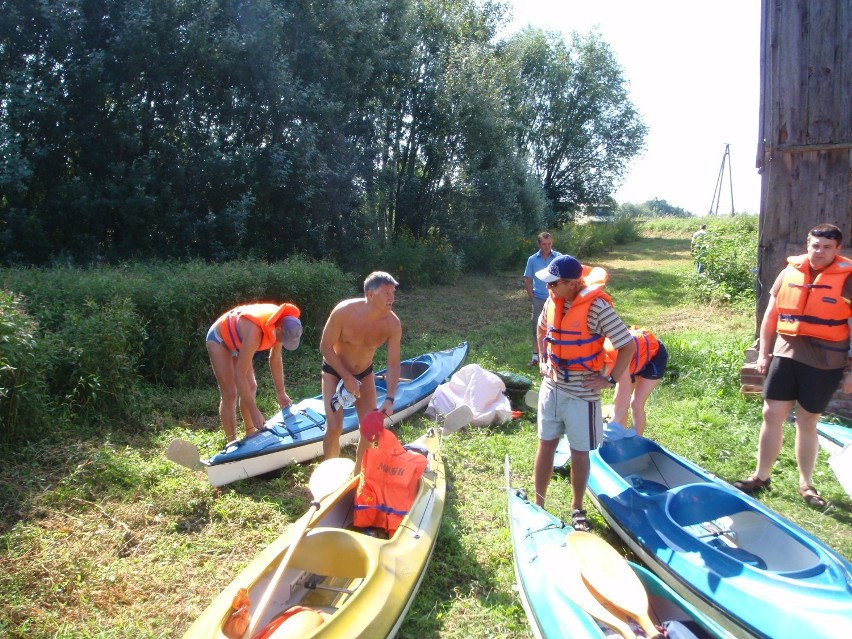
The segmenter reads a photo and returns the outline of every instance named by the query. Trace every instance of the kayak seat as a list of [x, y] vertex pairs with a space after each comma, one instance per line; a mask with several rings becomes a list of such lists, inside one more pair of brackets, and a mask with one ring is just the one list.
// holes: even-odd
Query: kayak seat
[[645, 478], [638, 474], [625, 477], [625, 480], [629, 482], [635, 490], [644, 495], [649, 496], [657, 495], [665, 492], [670, 488], [667, 485]]
[[738, 561], [744, 564], [749, 565], [762, 570], [767, 570], [767, 563], [760, 557], [742, 548], [729, 545], [717, 538], [714, 538], [708, 542], [708, 545]]
[[346, 529], [320, 527], [312, 530], [299, 543], [291, 561], [291, 567], [318, 575], [351, 578], [366, 578], [375, 562], [374, 558], [378, 555], [377, 548], [381, 541]]

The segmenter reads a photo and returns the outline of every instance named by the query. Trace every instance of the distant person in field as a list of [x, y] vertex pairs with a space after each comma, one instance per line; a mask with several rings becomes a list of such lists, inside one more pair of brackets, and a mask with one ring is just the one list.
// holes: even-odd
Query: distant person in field
[[[553, 469], [554, 454], [562, 434], [567, 436], [571, 452], [571, 517], [573, 529], [590, 530], [583, 503], [590, 470], [589, 452], [600, 444], [603, 432], [600, 391], [616, 385], [616, 381], [627, 369], [636, 346], [627, 327], [615, 312], [610, 297], [602, 290], [607, 276], [603, 269], [584, 266], [572, 256], [564, 255], [556, 259], [546, 268], [537, 272], [536, 276], [547, 284], [549, 292], [538, 326], [538, 336], [541, 354], [540, 373], [543, 377], [538, 404], [538, 445], [534, 465], [535, 501], [542, 508]], [[617, 352], [611, 373], [607, 376], [604, 346], [605, 337], [609, 339]]]
[[[696, 251], [701, 245], [702, 240], [706, 234], [706, 224], [701, 224], [700, 228], [693, 235], [691, 241], [691, 252], [694, 257], [696, 255]], [[696, 265], [697, 273], [700, 274], [703, 272], [703, 264], [696, 257]]]
[[247, 437], [263, 427], [265, 420], [256, 403], [257, 384], [252, 361], [256, 352], [269, 350], [269, 364], [279, 406], [282, 410], [293, 402], [286, 393], [283, 370], [282, 347], [292, 351], [299, 346], [302, 333], [299, 308], [292, 304], [259, 303], [239, 306], [226, 312], [215, 321], [208, 331], [206, 339], [206, 346], [220, 393], [219, 415], [227, 441], [236, 440], [236, 406], [238, 401]]
[[757, 371], [766, 375], [763, 387], [763, 420], [759, 438], [757, 468], [748, 478], [735, 482], [734, 486], [747, 493], [758, 492], [770, 486], [770, 473], [783, 444], [783, 422], [795, 404], [796, 441], [795, 451], [799, 474], [799, 493], [808, 505], [822, 508], [827, 503], [811, 483], [819, 448], [816, 426], [820, 416], [839, 386], [846, 393], [852, 393], [852, 372], [848, 371], [852, 308], [852, 260], [839, 255], [842, 241], [841, 231], [832, 224], [822, 224], [812, 228], [807, 237], [807, 253], [788, 258], [787, 265], [774, 282], [760, 329]]
[[532, 355], [529, 366], [539, 366], [539, 353], [537, 333], [538, 321], [545, 302], [548, 297], [548, 290], [545, 283], [536, 277], [536, 272], [546, 268], [553, 260], [562, 255], [560, 252], [552, 250], [553, 242], [552, 234], [543, 231], [537, 237], [538, 251], [530, 256], [527, 261], [524, 274], [524, 283], [527, 295], [531, 303]]
[[[393, 414], [394, 398], [400, 375], [401, 322], [393, 310], [395, 291], [398, 283], [389, 273], [379, 271], [369, 274], [363, 283], [364, 297], [342, 301], [332, 311], [323, 330], [320, 346], [323, 361], [321, 371], [323, 401], [325, 408], [327, 428], [323, 443], [324, 459], [339, 457], [341, 436], [343, 427], [343, 409], [333, 410], [332, 400], [341, 379], [346, 391], [355, 397], [355, 406], [360, 422], [371, 411], [378, 409], [388, 415]], [[387, 396], [381, 406], [377, 407], [377, 396], [373, 371], [373, 361], [376, 349], [387, 344]], [[356, 473], [368, 442], [360, 437], [356, 454]]]
[[[635, 344], [636, 349], [628, 367], [616, 379], [617, 383], [614, 395], [614, 411], [611, 423], [617, 423], [624, 427], [628, 427], [628, 420], [631, 414], [634, 427], [638, 435], [643, 435], [647, 420], [645, 409], [647, 400], [662, 379], [667, 367], [668, 353], [663, 343], [648, 328], [631, 326], [629, 330]], [[614, 366], [617, 352], [610, 340], [606, 339], [604, 345], [608, 365], [611, 370]]]

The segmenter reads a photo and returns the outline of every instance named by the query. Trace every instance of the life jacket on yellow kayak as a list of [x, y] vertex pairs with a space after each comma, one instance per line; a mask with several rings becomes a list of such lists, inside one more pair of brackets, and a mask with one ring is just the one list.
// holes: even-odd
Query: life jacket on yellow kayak
[[[659, 350], [659, 341], [648, 328], [632, 326], [628, 328], [637, 347], [629, 366], [629, 371], [630, 375], [634, 375], [645, 367], [651, 359], [655, 357]], [[616, 350], [608, 337], [604, 342], [605, 356], [608, 370], [612, 371], [617, 355], [617, 348]]]
[[384, 429], [379, 434], [377, 447], [367, 449], [364, 454], [360, 479], [354, 502], [354, 525], [358, 527], [369, 527], [384, 528], [391, 538], [415, 500], [419, 486], [419, 480], [428, 463], [426, 456], [405, 449], [391, 431]]
[[286, 610], [272, 621], [258, 633], [254, 635], [252, 639], [296, 639], [306, 636], [325, 622], [325, 612], [297, 605]]
[[219, 319], [219, 333], [226, 347], [232, 351], [239, 351], [242, 343], [242, 339], [238, 330], [239, 319], [244, 318], [249, 320], [261, 329], [262, 335], [258, 351], [268, 350], [276, 343], [275, 326], [284, 316], [292, 316], [297, 318], [301, 315], [299, 308], [292, 304], [286, 303], [279, 305], [268, 303], [259, 303], [239, 306], [223, 314]]
[[777, 332], [785, 335], [813, 337], [829, 341], [846, 341], [850, 335], [848, 321], [851, 314], [849, 304], [842, 296], [843, 287], [847, 277], [852, 273], [852, 260], [838, 255], [832, 264], [817, 274], [812, 282], [807, 255], [788, 257], [788, 264], [783, 273], [783, 279], [776, 298], [776, 308], [778, 312]]
[[589, 333], [587, 321], [589, 308], [593, 300], [602, 298], [612, 305], [612, 300], [603, 288], [608, 278], [606, 271], [599, 267], [589, 267], [583, 264], [584, 287], [572, 301], [568, 310], [564, 311], [565, 299], [555, 297], [552, 287], [550, 291], [550, 303], [547, 307], [546, 319], [547, 329], [545, 336], [548, 356], [555, 379], [567, 379], [568, 371], [575, 370], [599, 371], [604, 367], [605, 361], [603, 345], [604, 336]]

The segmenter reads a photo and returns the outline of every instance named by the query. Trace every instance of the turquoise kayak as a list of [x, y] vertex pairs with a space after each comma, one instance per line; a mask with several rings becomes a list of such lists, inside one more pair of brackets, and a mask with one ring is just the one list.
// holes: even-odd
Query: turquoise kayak
[[[602, 639], [608, 636], [607, 627], [597, 621], [581, 606], [577, 591], [568, 585], [568, 574], [576, 557], [566, 545], [566, 536], [575, 534], [570, 525], [530, 501], [524, 491], [511, 486], [509, 459], [507, 455], [505, 462], [506, 487], [515, 572], [519, 593], [533, 636], [544, 639]], [[679, 623], [700, 639], [729, 639], [733, 637], [694, 607], [656, 576], [640, 565], [628, 561], [630, 567], [642, 583], [648, 596], [650, 618], [656, 625]]]

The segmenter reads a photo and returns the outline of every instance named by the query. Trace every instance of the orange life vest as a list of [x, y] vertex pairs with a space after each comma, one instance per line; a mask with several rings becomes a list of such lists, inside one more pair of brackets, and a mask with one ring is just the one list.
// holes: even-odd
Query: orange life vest
[[553, 370], [558, 371], [555, 376], [567, 379], [568, 370], [577, 370], [600, 371], [605, 363], [603, 344], [604, 336], [589, 333], [587, 319], [590, 305], [594, 299], [602, 298], [612, 305], [612, 300], [603, 290], [603, 282], [607, 280], [606, 272], [598, 267], [594, 269], [584, 266], [584, 274], [588, 272], [598, 275], [591, 286], [586, 279], [586, 286], [577, 294], [567, 311], [563, 314], [565, 303], [564, 298], [556, 298], [550, 288], [550, 303], [547, 308], [546, 318], [547, 330], [545, 337], [547, 344], [547, 354]]
[[364, 454], [359, 484], [355, 498], [354, 525], [360, 527], [371, 527], [384, 528], [391, 538], [413, 503], [419, 487], [419, 480], [427, 465], [427, 458], [421, 454], [407, 450], [401, 445], [392, 431], [385, 429], [380, 433], [377, 447], [367, 449]]
[[268, 303], [259, 303], [239, 306], [223, 314], [219, 319], [219, 333], [226, 347], [232, 351], [240, 351], [242, 340], [238, 330], [238, 322], [241, 317], [249, 320], [261, 329], [262, 335], [258, 351], [267, 350], [275, 344], [275, 325], [285, 316], [300, 317], [300, 310], [295, 305], [287, 303], [279, 305]]
[[[648, 363], [659, 352], [659, 340], [646, 328], [642, 327], [630, 326], [629, 330], [636, 345], [635, 353], [629, 365], [629, 373], [633, 375], [642, 370]], [[607, 366], [610, 371], [614, 365], [617, 355], [617, 349], [615, 349], [611, 341], [607, 338], [604, 343], [605, 354]]]
[[812, 282], [806, 254], [789, 258], [776, 299], [776, 308], [778, 312], [777, 331], [782, 334], [794, 336], [808, 336], [830, 341], [846, 341], [850, 336], [848, 320], [852, 312], [848, 301], [841, 297], [846, 278], [852, 273], [852, 260], [838, 255], [832, 264], [817, 274]]
[[252, 639], [298, 639], [307, 635], [324, 623], [325, 619], [324, 613], [311, 608], [296, 605], [286, 610], [255, 635]]

